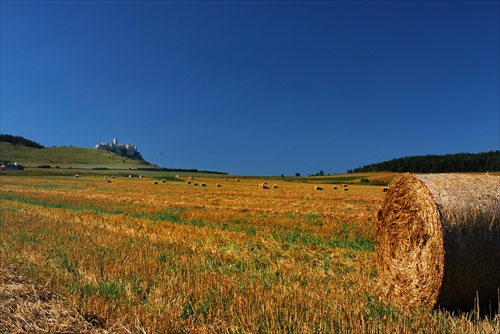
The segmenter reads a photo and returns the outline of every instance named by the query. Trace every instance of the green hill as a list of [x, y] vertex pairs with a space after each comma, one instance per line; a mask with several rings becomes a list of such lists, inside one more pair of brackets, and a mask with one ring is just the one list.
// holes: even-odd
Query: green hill
[[26, 167], [34, 167], [45, 166], [65, 168], [92, 169], [97, 168], [120, 169], [135, 169], [151, 165], [144, 161], [132, 160], [108, 151], [86, 148], [70, 147], [66, 146], [62, 147], [40, 148], [31, 147], [20, 144], [14, 144], [10, 142], [0, 142], [0, 162], [15, 162]]
[[32, 168], [32, 172], [46, 174], [50, 169], [50, 173], [64, 174], [69, 172], [65, 169], [102, 170], [128, 170], [132, 169], [147, 175], [165, 177], [165, 173], [170, 174], [182, 173], [221, 174], [228, 174], [222, 172], [198, 170], [196, 169], [180, 169], [162, 168], [156, 165], [143, 160], [139, 153], [134, 159], [122, 156], [110, 151], [101, 149], [80, 148], [71, 146], [67, 146], [47, 148], [40, 144], [22, 137], [5, 134], [0, 134], [0, 163], [16, 163], [26, 168]]

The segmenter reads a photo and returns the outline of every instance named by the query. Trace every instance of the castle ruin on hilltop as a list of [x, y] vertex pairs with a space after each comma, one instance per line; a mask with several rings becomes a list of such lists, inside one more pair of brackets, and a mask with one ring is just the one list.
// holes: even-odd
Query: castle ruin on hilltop
[[133, 159], [138, 159], [143, 160], [142, 156], [138, 151], [136, 146], [132, 144], [119, 144], [117, 138], [114, 138], [112, 143], [103, 142], [96, 145], [96, 149], [100, 149], [110, 151], [115, 153], [121, 156], [127, 157]]

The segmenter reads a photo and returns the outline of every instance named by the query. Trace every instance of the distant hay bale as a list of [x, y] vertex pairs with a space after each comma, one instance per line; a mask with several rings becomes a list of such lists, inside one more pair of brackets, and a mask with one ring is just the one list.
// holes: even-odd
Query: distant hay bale
[[206, 187], [206, 183], [202, 182], [201, 185], [202, 187]]
[[158, 185], [158, 181], [154, 181], [154, 184], [157, 185]]
[[162, 179], [161, 182], [164, 183], [167, 181], [164, 179]]
[[478, 305], [484, 312], [490, 306], [494, 309], [498, 308], [498, 290], [500, 286], [500, 176], [449, 174], [416, 175], [404, 174], [394, 179], [378, 213], [378, 219], [376, 229], [376, 242], [379, 282], [382, 296], [403, 307], [422, 305], [429, 307], [441, 307], [451, 310], [471, 310]]
[[132, 175], [127, 176], [130, 178], [132, 178]]
[[235, 180], [238, 182], [241, 180], [238, 178]]
[[222, 186], [219, 182], [218, 184], [217, 182], [216, 187], [222, 187]]
[[273, 186], [274, 189], [277, 189], [278, 187], [277, 183], [276, 185], [275, 183]]
[[79, 178], [79, 175], [77, 174], [76, 173], [75, 178]]
[[265, 183], [261, 184], [259, 184], [259, 188], [262, 189], [269, 189], [269, 186]]
[[198, 182], [194, 182], [194, 186], [198, 186]]
[[323, 187], [321, 186], [315, 186], [314, 189], [317, 190], [323, 190]]
[[382, 191], [385, 192], [387, 192], [389, 189], [389, 187], [382, 187]]
[[333, 190], [337, 190], [337, 186], [333, 186]]
[[344, 191], [348, 191], [349, 189], [346, 185], [343, 189]]
[[187, 182], [187, 184], [191, 184], [192, 183], [189, 179]]

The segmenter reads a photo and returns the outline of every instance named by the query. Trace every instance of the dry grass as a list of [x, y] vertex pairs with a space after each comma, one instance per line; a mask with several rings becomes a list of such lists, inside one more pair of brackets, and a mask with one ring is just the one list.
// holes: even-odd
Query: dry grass
[[150, 179], [116, 178], [108, 184], [98, 177], [23, 177], [1, 176], [0, 260], [19, 269], [23, 275], [58, 295], [81, 314], [96, 315], [102, 326], [111, 332], [189, 333], [319, 333], [362, 332], [493, 333], [499, 329], [499, 320], [478, 319], [471, 315], [453, 316], [441, 312], [415, 309], [410, 312], [400, 310], [377, 298], [378, 285], [374, 243], [377, 211], [385, 195], [378, 187], [351, 184], [348, 192], [334, 191], [331, 186], [318, 193], [309, 183], [276, 181], [278, 188], [263, 192], [258, 186], [263, 180], [251, 179], [197, 178], [197, 182], [220, 183], [223, 187], [194, 187], [181, 180], [153, 185]]

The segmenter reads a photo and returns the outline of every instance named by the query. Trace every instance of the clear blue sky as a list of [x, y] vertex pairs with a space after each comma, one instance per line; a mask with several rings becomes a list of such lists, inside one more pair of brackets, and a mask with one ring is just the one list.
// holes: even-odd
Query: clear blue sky
[[368, 164], [405, 156], [467, 152], [474, 153], [500, 149], [499, 1], [42, 1], [1, 1], [1, 133], [27, 137], [45, 146], [75, 146], [92, 148], [103, 141], [135, 144], [146, 160], [164, 167], [212, 170], [244, 175], [261, 175], [339, 173]]

